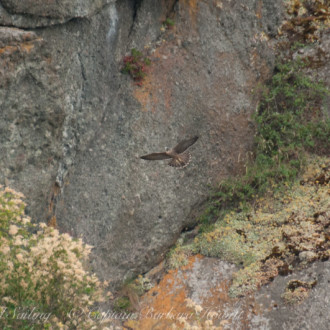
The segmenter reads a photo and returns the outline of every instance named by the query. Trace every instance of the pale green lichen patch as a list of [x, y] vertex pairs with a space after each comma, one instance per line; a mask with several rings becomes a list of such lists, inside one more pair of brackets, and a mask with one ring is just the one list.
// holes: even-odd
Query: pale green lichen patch
[[180, 238], [177, 242], [175, 246], [171, 249], [167, 255], [167, 268], [170, 269], [175, 269], [179, 268], [188, 264], [188, 259], [196, 250], [193, 244], [188, 244], [184, 245], [184, 239]]
[[309, 294], [309, 291], [316, 285], [316, 281], [306, 282], [301, 281], [297, 280], [292, 280], [288, 282], [288, 283], [284, 293], [281, 296], [287, 304], [292, 304], [290, 305], [299, 304], [307, 298]]
[[322, 260], [330, 258], [330, 205], [329, 182], [329, 165], [325, 164], [330, 160], [321, 157], [307, 160], [309, 164], [301, 181], [297, 182], [284, 193], [280, 192], [266, 198], [262, 198], [257, 201], [246, 211], [238, 213], [232, 212], [227, 214], [215, 224], [214, 230], [202, 234], [195, 238], [194, 245], [194, 250], [208, 256], [219, 257], [244, 267], [238, 271], [234, 277], [230, 292], [234, 296], [240, 296], [253, 291], [281, 273], [289, 272], [293, 263], [304, 264], [317, 260]]

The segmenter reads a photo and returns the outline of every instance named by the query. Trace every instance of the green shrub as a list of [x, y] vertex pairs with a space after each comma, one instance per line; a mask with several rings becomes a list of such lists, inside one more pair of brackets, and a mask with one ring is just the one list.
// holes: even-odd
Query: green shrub
[[205, 223], [205, 219], [211, 219], [217, 217], [220, 209], [238, 207], [244, 208], [246, 204], [257, 196], [273, 190], [281, 182], [291, 183], [301, 170], [304, 164], [304, 152], [306, 151], [318, 154], [326, 154], [330, 148], [330, 120], [327, 115], [322, 113], [322, 103], [325, 96], [329, 93], [323, 84], [313, 81], [302, 72], [307, 64], [301, 61], [288, 61], [277, 65], [275, 73], [268, 85], [263, 88], [262, 97], [257, 111], [253, 117], [256, 127], [254, 158], [246, 165], [246, 172], [237, 180], [225, 180], [213, 194], [210, 200], [210, 204], [201, 221]]
[[136, 83], [137, 85], [141, 86], [143, 80], [146, 75], [147, 66], [151, 64], [151, 62], [149, 58], [143, 56], [142, 52], [139, 51], [134, 48], [131, 51], [131, 55], [125, 56], [123, 60], [123, 66], [121, 72], [130, 75]]
[[[82, 239], [73, 239], [69, 234], [61, 234], [55, 229], [44, 224], [32, 224], [29, 217], [24, 215], [25, 204], [22, 200], [23, 195], [8, 188], [3, 189], [0, 185], [0, 292], [1, 302], [0, 311], [2, 328], [9, 329], [41, 329], [53, 327], [58, 328], [65, 326], [65, 328], [90, 328], [93, 324], [92, 320], [84, 318], [88, 312], [88, 308], [96, 302], [102, 301], [103, 292], [102, 285], [95, 275], [89, 273], [84, 266], [88, 261], [91, 246], [83, 244]], [[80, 311], [73, 315], [70, 311]]]

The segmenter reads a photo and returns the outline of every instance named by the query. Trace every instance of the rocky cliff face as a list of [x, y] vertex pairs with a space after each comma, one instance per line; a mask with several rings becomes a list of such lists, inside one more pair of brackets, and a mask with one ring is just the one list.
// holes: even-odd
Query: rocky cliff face
[[[159, 261], [183, 229], [195, 221], [193, 214], [198, 205], [206, 198], [209, 184], [214, 184], [227, 175], [240, 171], [253, 142], [253, 127], [249, 119], [257, 104], [252, 90], [267, 77], [273, 65], [273, 52], [267, 36], [274, 34], [280, 22], [282, 1], [262, 0], [237, 1], [155, 0], [79, 0], [71, 1], [7, 0], [0, 3], [0, 144], [0, 180], [25, 194], [29, 202], [31, 216], [40, 221], [56, 221], [60, 229], [76, 236], [82, 236], [86, 242], [95, 246], [93, 265], [100, 276], [117, 282], [128, 276], [144, 272]], [[197, 134], [200, 138], [192, 148], [193, 163], [183, 170], [176, 170], [161, 162], [148, 162], [141, 160], [139, 156], [173, 146], [180, 140]], [[134, 47], [147, 53], [152, 62], [142, 87], [134, 85], [129, 77], [120, 73], [123, 57]], [[174, 28], [161, 32], [162, 23], [169, 16], [175, 21]]]

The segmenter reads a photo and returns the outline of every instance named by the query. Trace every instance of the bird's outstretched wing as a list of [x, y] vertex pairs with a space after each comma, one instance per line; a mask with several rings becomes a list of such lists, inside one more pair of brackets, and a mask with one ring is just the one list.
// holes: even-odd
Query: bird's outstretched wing
[[173, 158], [169, 156], [164, 152], [160, 153], [154, 153], [146, 155], [140, 157], [141, 159], [150, 160], [161, 160], [171, 158]]
[[183, 152], [197, 141], [198, 137], [199, 136], [196, 136], [192, 138], [187, 140], [184, 140], [177, 144], [173, 149], [175, 152], [179, 154]]

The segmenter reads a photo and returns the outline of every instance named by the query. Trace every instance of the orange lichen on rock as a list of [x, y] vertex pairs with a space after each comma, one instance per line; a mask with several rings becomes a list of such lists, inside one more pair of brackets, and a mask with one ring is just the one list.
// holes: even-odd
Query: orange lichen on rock
[[262, 17], [263, 2], [260, 0], [259, 0], [257, 4], [256, 13], [256, 17], [259, 19], [263, 18]]
[[24, 51], [25, 52], [29, 53], [34, 48], [34, 44], [31, 42], [28, 42], [24, 43], [20, 45], [20, 49]]
[[189, 15], [191, 19], [193, 24], [196, 24], [197, 20], [198, 4], [199, 1], [197, 0], [181, 0], [180, 2], [184, 4], [187, 7]]
[[0, 55], [3, 54], [10, 54], [16, 51], [17, 49], [17, 47], [13, 46], [6, 46], [0, 49]]
[[[172, 328], [176, 329], [203, 328], [223, 329], [226, 326], [232, 326], [236, 328], [244, 329], [248, 328], [248, 323], [251, 306], [253, 306], [253, 313], [255, 313], [255, 303], [253, 298], [245, 298], [241, 300], [230, 298], [228, 293], [230, 285], [230, 277], [224, 274], [230, 272], [229, 265], [214, 258], [205, 258], [200, 255], [196, 255], [188, 258], [188, 264], [178, 269], [169, 271], [163, 277], [160, 282], [144, 295], [140, 300], [139, 313], [138, 319], [128, 321], [123, 325], [132, 329], [167, 329]], [[209, 273], [210, 269], [214, 272], [211, 280], [206, 278], [204, 272], [206, 268]]]
[[[180, 325], [180, 317], [191, 314], [191, 311], [187, 309], [185, 302], [187, 295], [185, 286], [182, 279], [178, 275], [178, 270], [170, 270], [162, 279], [159, 284], [151, 289], [141, 300], [140, 319], [136, 321], [129, 320], [125, 325], [135, 329], [151, 329], [155, 326], [159, 329], [166, 329], [174, 324], [179, 327]], [[192, 267], [193, 263], [198, 258], [202, 258], [199, 256], [194, 256], [189, 259], [189, 264], [181, 268], [183, 270], [187, 270]]]
[[34, 43], [32, 42], [26, 42], [22, 43], [18, 44], [20, 45], [11, 46], [13, 45], [8, 45], [2, 48], [0, 48], [0, 55], [3, 54], [7, 56], [19, 51], [21, 52], [30, 53], [31, 51], [34, 47]]

